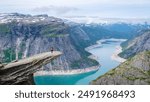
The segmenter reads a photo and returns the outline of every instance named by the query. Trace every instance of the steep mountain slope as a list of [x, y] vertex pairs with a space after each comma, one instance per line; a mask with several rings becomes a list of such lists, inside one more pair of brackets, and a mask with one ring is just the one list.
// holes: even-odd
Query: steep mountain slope
[[76, 40], [72, 40], [72, 39], [76, 39], [76, 38], [79, 34], [82, 35], [77, 41], [83, 42], [80, 40], [84, 40], [87, 36], [80, 28], [77, 28], [73, 31], [78, 33], [78, 35], [72, 36], [73, 34], [77, 34], [70, 31], [70, 26], [66, 24], [60, 19], [52, 17], [48, 17], [47, 15], [41, 15], [35, 16], [18, 14], [14, 13], [16, 14], [7, 14], [0, 17], [0, 61], [5, 62], [10, 62], [16, 59], [16, 58], [19, 59], [33, 55], [43, 52], [51, 51], [50, 50], [50, 48], [54, 47], [54, 50], [57, 50], [63, 52], [63, 55], [47, 65], [42, 68], [45, 70], [52, 70], [63, 69], [65, 70], [73, 68], [83, 68], [92, 66], [98, 64], [98, 62], [87, 58], [89, 54], [84, 50], [84, 46], [80, 46], [83, 48], [78, 50], [78, 46]]
[[92, 82], [91, 83], [91, 84], [102, 85], [127, 85], [125, 84], [130, 85], [143, 85], [150, 84], [150, 51], [148, 51], [140, 53], [132, 58], [127, 60], [127, 61], [123, 63], [116, 68], [108, 72], [102, 76], [101, 76]]
[[123, 46], [123, 52], [119, 54], [120, 56], [124, 58], [128, 58], [133, 56], [140, 52], [146, 51], [150, 50], [150, 30], [148, 30], [140, 32], [143, 34], [141, 34], [137, 37], [124, 43]]
[[141, 30], [144, 30], [150, 27], [149, 26], [148, 24], [133, 24], [123, 23], [117, 22], [119, 23], [107, 24], [92, 24], [88, 25], [82, 24], [81, 27], [88, 35], [91, 39], [93, 41], [94, 41], [104, 38], [121, 38], [130, 39], [135, 37]]
[[[0, 61], [3, 62], [10, 62], [16, 59], [20, 59], [26, 57], [43, 52], [49, 51], [53, 46], [54, 50], [57, 50], [63, 52], [63, 55], [47, 65], [43, 67], [45, 71], [46, 70], [50, 70], [65, 69], [63, 70], [71, 69], [84, 68], [99, 64], [98, 63], [98, 62], [94, 60], [87, 58], [90, 54], [84, 50], [86, 46], [87, 47], [93, 44], [98, 40], [102, 38], [113, 38], [111, 37], [120, 38], [125, 38], [126, 35], [128, 39], [129, 38], [129, 34], [125, 34], [122, 30], [137, 31], [133, 29], [142, 28], [140, 30], [144, 28], [139, 25], [135, 25], [137, 26], [132, 25], [128, 26], [128, 24], [123, 24], [115, 25], [117, 24], [109, 25], [96, 25], [98, 24], [90, 25], [74, 24], [66, 23], [61, 19], [53, 17], [49, 17], [46, 15], [42, 15], [34, 16], [15, 13], [12, 14], [0, 14]], [[125, 30], [123, 26], [121, 31], [116, 30], [120, 25], [125, 26]], [[134, 33], [133, 35], [137, 33], [135, 31]]]

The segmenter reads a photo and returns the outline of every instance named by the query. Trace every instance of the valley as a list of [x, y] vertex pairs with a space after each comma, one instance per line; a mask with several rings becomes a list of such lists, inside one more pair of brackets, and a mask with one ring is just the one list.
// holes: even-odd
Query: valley
[[[120, 20], [112, 19], [97, 19], [100, 21], [104, 21], [106, 22], [93, 23], [95, 22], [88, 23], [82, 22], [74, 22], [69, 19], [63, 19], [50, 16], [46, 15], [28, 15], [16, 13], [0, 14], [0, 63], [10, 63], [14, 61], [20, 60], [41, 53], [48, 52], [53, 48], [54, 51], [59, 51], [63, 53], [61, 56], [55, 59], [49, 63], [41, 67], [38, 72], [46, 72], [40, 76], [46, 76], [48, 72], [56, 71], [54, 72], [64, 71], [64, 73], [73, 70], [83, 70], [87, 68], [92, 68], [92, 67], [101, 65], [102, 67], [108, 69], [108, 70], [99, 69], [100, 73], [95, 72], [91, 72], [86, 75], [80, 75], [84, 77], [80, 77], [81, 81], [77, 80], [70, 84], [89, 84], [91, 81], [104, 74], [113, 68], [119, 66], [117, 65], [121, 64], [116, 61], [111, 61], [114, 57], [110, 59], [116, 47], [115, 44], [122, 47], [123, 51], [118, 55], [126, 59], [134, 56], [141, 52], [145, 51], [149, 51], [149, 41], [150, 43], [149, 36], [150, 38], [149, 30], [150, 26], [146, 20], [124, 20], [118, 19]], [[116, 41], [112, 40], [104, 42], [104, 49], [99, 43], [95, 45], [98, 40], [109, 39], [113, 39], [127, 39], [129, 40], [123, 43]], [[94, 55], [100, 57], [100, 60], [105, 60], [105, 62], [97, 60], [89, 57], [93, 49], [97, 52], [92, 52], [97, 55]], [[99, 49], [99, 51], [93, 47], [86, 49], [88, 47], [93, 45]], [[108, 45], [108, 47], [112, 46], [112, 48], [105, 49]], [[110, 66], [105, 65], [106, 61]], [[88, 78], [88, 76], [91, 77], [93, 78]], [[51, 81], [47, 83], [50, 84]], [[60, 84], [65, 84], [64, 82]], [[39, 78], [42, 80], [44, 79]], [[133, 22], [130, 21], [135, 21]], [[91, 51], [86, 51], [89, 50]]]

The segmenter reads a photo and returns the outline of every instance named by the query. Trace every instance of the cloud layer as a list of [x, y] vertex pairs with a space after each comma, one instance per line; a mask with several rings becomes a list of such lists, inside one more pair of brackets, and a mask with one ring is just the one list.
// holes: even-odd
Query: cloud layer
[[60, 6], [48, 5], [50, 6], [37, 7], [33, 9], [31, 9], [35, 12], [39, 12], [48, 13], [52, 13], [53, 15], [53, 13], [57, 15], [61, 14], [59, 15], [65, 14], [71, 12], [77, 11], [78, 9], [79, 8], [71, 7]]
[[46, 14], [54, 16], [91, 16], [110, 17], [140, 17], [138, 18], [146, 17], [150, 17], [150, 0], [0, 0], [0, 12], [7, 13], [15, 12], [31, 14]]

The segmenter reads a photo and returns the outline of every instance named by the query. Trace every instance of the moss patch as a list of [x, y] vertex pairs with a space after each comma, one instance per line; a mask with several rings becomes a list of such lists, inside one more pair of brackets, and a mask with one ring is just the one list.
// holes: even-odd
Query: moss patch
[[3, 61], [9, 63], [7, 62], [12, 62], [10, 61], [15, 60], [15, 53], [14, 49], [9, 48], [3, 51], [4, 54]]
[[113, 69], [106, 74], [111, 76], [115, 74], [115, 69]]
[[10, 33], [10, 31], [9, 27], [5, 24], [0, 24], [0, 34], [3, 35]]
[[148, 74], [150, 77], [150, 71], [149, 69]]
[[88, 62], [89, 67], [92, 66], [100, 65], [99, 64], [96, 60], [90, 59], [86, 57], [83, 58], [79, 60], [77, 60], [73, 62], [72, 61], [71, 68], [76, 69], [80, 68], [84, 68], [87, 64]]
[[149, 57], [150, 55], [150, 51], [146, 51], [146, 53]]
[[[16, 59], [16, 56], [15, 49], [11, 48], [9, 48], [3, 51], [4, 55], [3, 60], [4, 63], [8, 63]], [[22, 53], [20, 51], [18, 54], [18, 58], [21, 59], [22, 57]]]
[[51, 37], [63, 37], [68, 34], [47, 34], [44, 36]]
[[54, 24], [47, 25], [42, 27], [40, 31], [40, 33], [42, 36], [51, 37], [51, 38], [56, 37], [63, 37], [67, 34], [66, 27], [66, 26], [59, 24], [55, 23], [57, 24], [54, 23]]

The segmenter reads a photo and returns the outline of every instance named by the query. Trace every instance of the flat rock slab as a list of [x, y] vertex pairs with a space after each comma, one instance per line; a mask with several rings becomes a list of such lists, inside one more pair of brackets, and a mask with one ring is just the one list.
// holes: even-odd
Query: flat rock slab
[[54, 58], [55, 59], [61, 55], [62, 53], [58, 51], [53, 51], [52, 53], [50, 52], [46, 52], [39, 54], [26, 58], [16, 61], [8, 63], [9, 64], [0, 64], [0, 84], [8, 85], [13, 84], [11, 85], [17, 84], [21, 85], [22, 84], [34, 84], [33, 78], [33, 74], [38, 70], [44, 65], [51, 62]]
[[[30, 63], [37, 60], [41, 60], [46, 59], [50, 57], [56, 57], [62, 54], [62, 53], [58, 51], [54, 51], [53, 53], [49, 52], [47, 52], [39, 54], [26, 58], [16, 61], [18, 62], [14, 62], [8, 63], [6, 66], [5, 64], [3, 68], [0, 69], [2, 70], [17, 66]], [[0, 66], [1, 66], [1, 65], [0, 64]]]

